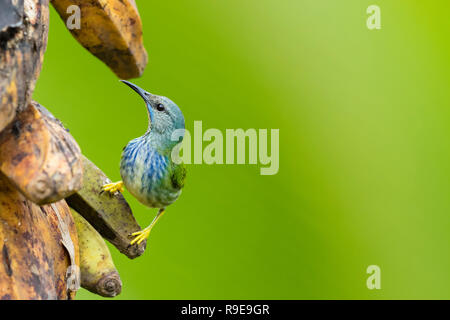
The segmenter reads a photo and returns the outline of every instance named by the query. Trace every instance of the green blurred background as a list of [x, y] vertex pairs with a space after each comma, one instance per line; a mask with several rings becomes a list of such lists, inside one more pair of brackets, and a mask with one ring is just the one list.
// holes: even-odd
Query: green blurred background
[[[133, 81], [149, 91], [171, 97], [183, 109], [188, 129], [193, 129], [193, 120], [203, 120], [203, 128], [280, 128], [280, 170], [276, 176], [261, 176], [257, 165], [189, 165], [186, 189], [152, 232], [146, 253], [138, 259], [130, 260], [110, 246], [112, 254], [123, 281], [123, 293], [116, 299], [313, 299], [450, 298], [450, 196], [450, 122], [449, 1], [279, 0], [235, 0], [221, 1], [199, 0], [153, 1], [136, 0], [143, 22], [145, 44], [149, 54], [149, 63], [143, 77]], [[147, 118], [144, 104], [136, 94], [118, 81], [114, 74], [73, 39], [56, 12], [52, 9], [48, 47], [41, 76], [33, 96], [66, 124], [86, 155], [115, 180], [119, 180], [119, 162], [122, 149], [128, 141], [146, 132]], [[141, 226], [147, 226], [157, 212], [140, 204], [126, 192], [126, 196]], [[382, 30], [369, 31], [366, 26], [366, 9], [371, 3], [381, 6]], [[368, 290], [366, 268], [373, 264], [381, 266], [381, 290]], [[82, 289], [78, 294], [79, 300], [100, 298]]]

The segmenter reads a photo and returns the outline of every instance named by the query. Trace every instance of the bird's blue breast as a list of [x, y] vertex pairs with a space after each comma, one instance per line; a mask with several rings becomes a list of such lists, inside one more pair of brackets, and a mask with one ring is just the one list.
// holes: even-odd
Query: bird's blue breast
[[160, 154], [144, 137], [140, 137], [131, 141], [123, 150], [120, 169], [121, 176], [125, 186], [133, 196], [137, 198], [142, 203], [148, 206], [161, 208], [167, 206], [176, 200], [180, 192], [171, 187], [169, 175], [169, 158]]

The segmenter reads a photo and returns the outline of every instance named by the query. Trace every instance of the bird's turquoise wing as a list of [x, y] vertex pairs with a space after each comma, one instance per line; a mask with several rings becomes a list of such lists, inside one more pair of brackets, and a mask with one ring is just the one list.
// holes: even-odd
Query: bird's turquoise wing
[[184, 164], [173, 164], [170, 177], [172, 185], [175, 189], [180, 189], [184, 187], [185, 180], [186, 176], [186, 168]]

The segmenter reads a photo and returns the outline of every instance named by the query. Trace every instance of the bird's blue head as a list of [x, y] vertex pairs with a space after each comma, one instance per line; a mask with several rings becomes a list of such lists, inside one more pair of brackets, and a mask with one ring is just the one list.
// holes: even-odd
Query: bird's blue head
[[171, 100], [169, 98], [152, 94], [146, 91], [134, 84], [124, 80], [120, 80], [130, 87], [142, 97], [147, 107], [149, 122], [148, 130], [144, 137], [148, 138], [161, 151], [169, 151], [177, 144], [182, 141], [184, 135], [185, 123], [183, 114], [177, 105]]

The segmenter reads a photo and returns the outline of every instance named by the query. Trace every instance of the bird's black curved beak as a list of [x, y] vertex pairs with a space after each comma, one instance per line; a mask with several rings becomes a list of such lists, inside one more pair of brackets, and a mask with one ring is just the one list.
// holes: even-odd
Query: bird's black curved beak
[[146, 91], [144, 90], [138, 86], [128, 81], [124, 80], [119, 80], [124, 83], [130, 87], [141, 96], [144, 100], [148, 102], [148, 96], [146, 95]]

